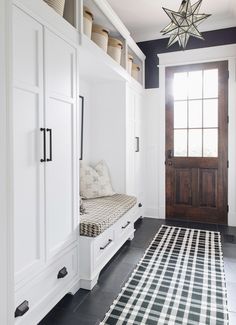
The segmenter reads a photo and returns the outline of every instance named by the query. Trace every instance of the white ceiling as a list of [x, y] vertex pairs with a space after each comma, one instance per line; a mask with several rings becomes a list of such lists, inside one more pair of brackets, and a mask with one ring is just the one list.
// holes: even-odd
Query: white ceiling
[[[170, 21], [168, 17], [165, 13], [162, 8], [163, 7], [177, 11], [181, 3], [181, 0], [107, 0], [114, 10], [124, 23], [130, 32], [136, 42], [161, 38], [160, 30], [166, 26]], [[199, 31], [206, 31], [232, 27], [236, 26], [236, 0], [203, 0], [199, 13], [213, 14], [199, 26]], [[191, 3], [194, 4], [198, 0], [192, 0]]]

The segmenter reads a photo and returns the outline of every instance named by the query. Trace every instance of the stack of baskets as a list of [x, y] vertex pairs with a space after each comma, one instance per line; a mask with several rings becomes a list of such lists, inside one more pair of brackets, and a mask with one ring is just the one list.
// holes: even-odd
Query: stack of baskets
[[[89, 8], [84, 6], [83, 14], [84, 18], [84, 34], [94, 42], [102, 49], [108, 54], [119, 64], [121, 64], [121, 58], [123, 46], [123, 42], [119, 39], [110, 37], [108, 29], [100, 25], [94, 23], [94, 15]], [[131, 76], [137, 80], [139, 80], [140, 69], [139, 65], [134, 63], [134, 57], [130, 54], [128, 55], [127, 70]]]
[[84, 7], [83, 15], [84, 17], [84, 34], [86, 35], [102, 49], [107, 53], [119, 64], [121, 64], [121, 57], [123, 46], [123, 42], [119, 39], [113, 38], [109, 36], [109, 30], [103, 26], [96, 24], [94, 24], [94, 15], [91, 10], [87, 7]]

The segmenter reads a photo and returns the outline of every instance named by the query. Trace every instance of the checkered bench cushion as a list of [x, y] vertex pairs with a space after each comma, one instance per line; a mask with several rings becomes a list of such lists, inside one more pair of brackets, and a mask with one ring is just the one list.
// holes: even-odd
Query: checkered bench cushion
[[80, 235], [85, 236], [91, 237], [95, 237], [99, 235], [112, 225], [135, 205], [138, 200], [134, 197], [122, 194], [116, 194], [112, 196], [92, 199], [83, 200], [83, 205], [85, 209], [86, 213], [80, 216]]

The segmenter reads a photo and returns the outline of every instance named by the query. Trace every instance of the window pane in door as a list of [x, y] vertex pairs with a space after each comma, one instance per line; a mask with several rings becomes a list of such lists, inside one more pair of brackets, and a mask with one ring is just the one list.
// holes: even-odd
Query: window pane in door
[[174, 156], [178, 157], [186, 157], [187, 155], [187, 130], [174, 130]]
[[178, 101], [174, 103], [174, 128], [187, 128], [187, 101]]
[[189, 98], [190, 99], [198, 99], [202, 98], [202, 71], [193, 71], [189, 72], [188, 80]]
[[213, 69], [211, 70], [206, 70], [204, 71], [203, 84], [204, 84], [203, 91], [203, 97], [206, 98], [217, 98], [218, 96], [218, 69]]
[[206, 157], [218, 157], [218, 129], [204, 129], [203, 132], [203, 156]]
[[190, 157], [202, 157], [202, 129], [189, 129], [188, 146], [189, 150], [188, 155]]
[[187, 99], [188, 91], [188, 82], [187, 73], [185, 72], [183, 73], [175, 73], [174, 75], [173, 88], [174, 100], [185, 100]]
[[192, 100], [190, 101], [189, 102], [189, 128], [202, 128], [202, 100]]
[[209, 100], [204, 100], [203, 105], [204, 109], [203, 118], [203, 126], [204, 128], [213, 127], [218, 127], [218, 99], [207, 99]]

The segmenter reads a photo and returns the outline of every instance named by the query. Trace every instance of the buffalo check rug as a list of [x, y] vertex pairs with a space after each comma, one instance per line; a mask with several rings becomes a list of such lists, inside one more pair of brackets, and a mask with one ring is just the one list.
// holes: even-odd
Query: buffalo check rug
[[119, 295], [113, 303], [100, 325], [125, 325], [131, 324], [138, 325], [142, 324], [153, 325], [173, 325], [177, 324], [182, 325], [196, 325], [200, 324], [205, 325], [224, 325], [228, 324], [228, 316], [224, 268], [220, 234], [216, 232], [167, 226], [162, 226]]

